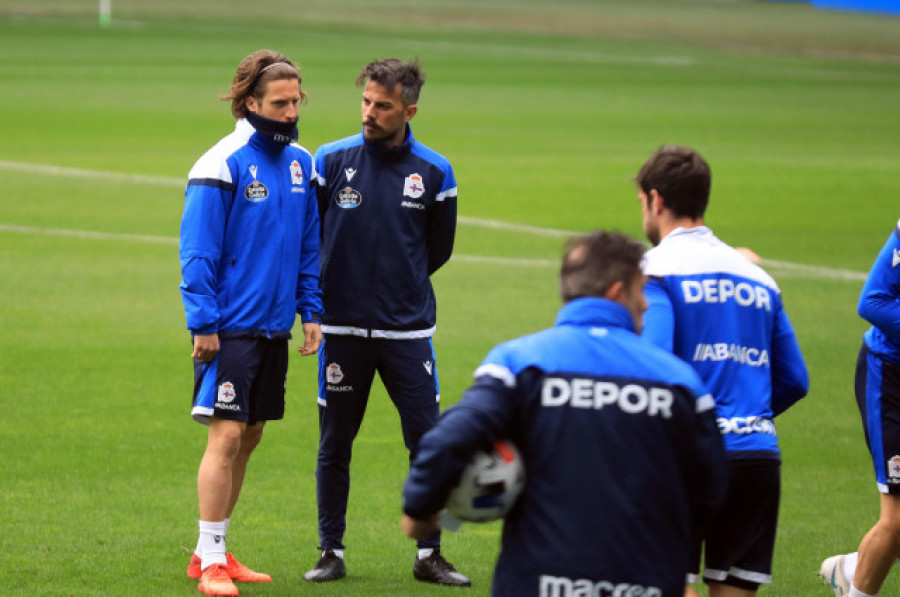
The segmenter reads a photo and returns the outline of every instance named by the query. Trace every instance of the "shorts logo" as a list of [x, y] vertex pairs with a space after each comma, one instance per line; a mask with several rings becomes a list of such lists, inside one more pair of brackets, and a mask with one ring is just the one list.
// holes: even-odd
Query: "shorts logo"
[[895, 455], [887, 461], [888, 483], [893, 484], [900, 484], [900, 455]]
[[362, 201], [362, 196], [360, 192], [348, 186], [337, 192], [335, 199], [337, 205], [344, 209], [350, 209], [358, 207]]
[[222, 403], [231, 403], [236, 398], [236, 394], [233, 383], [227, 381], [219, 385], [217, 396], [217, 402]]
[[326, 379], [328, 383], [333, 384], [338, 384], [344, 379], [344, 375], [339, 364], [335, 363], [332, 363], [326, 367]]
[[433, 362], [431, 361], [426, 361], [422, 363], [425, 369], [429, 375], [432, 375], [433, 369]]
[[265, 201], [268, 198], [269, 194], [267, 187], [256, 179], [258, 168], [256, 165], [250, 165], [248, 169], [255, 180], [245, 188], [244, 193], [246, 199], [254, 203]]
[[290, 165], [291, 181], [293, 185], [299, 185], [303, 184], [303, 174], [302, 169], [298, 161], [294, 160]]
[[417, 173], [415, 173], [406, 177], [404, 183], [403, 195], [416, 199], [422, 196], [425, 190], [422, 176]]

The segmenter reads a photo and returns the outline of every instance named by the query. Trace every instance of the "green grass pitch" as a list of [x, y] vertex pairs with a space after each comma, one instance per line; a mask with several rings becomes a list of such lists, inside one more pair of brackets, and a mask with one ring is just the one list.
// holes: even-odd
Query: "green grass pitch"
[[[111, 26], [100, 27], [95, 0], [4, 0], [0, 10], [0, 596], [116, 596], [198, 594], [183, 572], [196, 539], [196, 469], [205, 441], [204, 429], [188, 418], [192, 366], [178, 288], [177, 238], [186, 171], [201, 153], [233, 127], [227, 104], [219, 102], [241, 57], [261, 47], [279, 49], [301, 63], [309, 102], [301, 111], [300, 142], [309, 148], [359, 130], [359, 92], [352, 84], [361, 65], [379, 56], [420, 57], [429, 76], [413, 126], [418, 138], [450, 158], [459, 181], [461, 219], [455, 258], [434, 278], [440, 307], [436, 343], [444, 408], [457, 400], [484, 354], [498, 342], [551, 325], [558, 305], [555, 265], [566, 233], [603, 227], [640, 235], [640, 214], [631, 180], [644, 159], [663, 142], [694, 145], [709, 159], [715, 176], [708, 222], [725, 241], [755, 248], [779, 282], [811, 370], [811, 395], [777, 421], [784, 453], [782, 505], [773, 584], [759, 594], [783, 597], [829, 595], [813, 575], [824, 557], [853, 549], [877, 516], [878, 499], [851, 390], [855, 358], [864, 325], [854, 311], [863, 276], [898, 218], [896, 191], [900, 164], [900, 19], [817, 11], [806, 4], [731, 0], [557, 1], [260, 0], [254, 3], [114, 0]], [[348, 579], [331, 586], [310, 585], [300, 578], [317, 557], [314, 469], [317, 439], [315, 362], [294, 355], [289, 376], [286, 419], [270, 425], [251, 464], [228, 544], [250, 564], [275, 576], [272, 585], [242, 585], [245, 596], [342, 595], [435, 595], [449, 590], [416, 584], [411, 575], [414, 545], [399, 532], [400, 492], [406, 465], [396, 413], [377, 381], [355, 452], [348, 528]], [[488, 596], [500, 525], [470, 525], [444, 539], [446, 555], [475, 582], [468, 595]], [[881, 594], [900, 594], [900, 573], [894, 573]]]

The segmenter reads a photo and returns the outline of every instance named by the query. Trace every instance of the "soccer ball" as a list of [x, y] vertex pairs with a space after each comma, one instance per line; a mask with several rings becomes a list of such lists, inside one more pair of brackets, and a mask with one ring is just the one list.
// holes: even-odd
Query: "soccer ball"
[[450, 494], [446, 507], [446, 511], [461, 521], [474, 522], [488, 522], [500, 519], [508, 513], [524, 487], [525, 473], [521, 456], [513, 444], [507, 441], [497, 441], [491, 451], [479, 451], [465, 468], [458, 484]]

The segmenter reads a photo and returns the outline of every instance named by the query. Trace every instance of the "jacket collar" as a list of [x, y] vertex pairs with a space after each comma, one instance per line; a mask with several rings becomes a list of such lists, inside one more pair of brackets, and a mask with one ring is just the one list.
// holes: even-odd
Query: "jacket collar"
[[563, 306], [558, 313], [556, 320], [556, 326], [567, 325], [601, 327], [612, 327], [621, 328], [635, 333], [635, 328], [633, 318], [626, 307], [612, 300], [596, 297], [577, 298]]

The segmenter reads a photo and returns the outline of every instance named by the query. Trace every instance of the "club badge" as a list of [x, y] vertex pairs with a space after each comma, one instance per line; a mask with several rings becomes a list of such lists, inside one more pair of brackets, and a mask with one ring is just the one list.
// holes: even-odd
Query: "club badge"
[[424, 184], [422, 176], [417, 173], [415, 173], [406, 177], [404, 183], [403, 195], [416, 199], [422, 196], [425, 190]]
[[888, 483], [892, 484], [896, 484], [900, 483], [900, 456], [895, 455], [887, 461]]
[[327, 382], [331, 384], [335, 384], [339, 383], [344, 379], [344, 375], [339, 364], [337, 363], [331, 363], [326, 370], [326, 376]]
[[303, 185], [303, 172], [301, 166], [297, 160], [293, 160], [290, 166], [291, 181], [293, 185]]
[[222, 403], [231, 403], [236, 398], [236, 394], [233, 383], [226, 381], [219, 385], [217, 396], [217, 402]]

